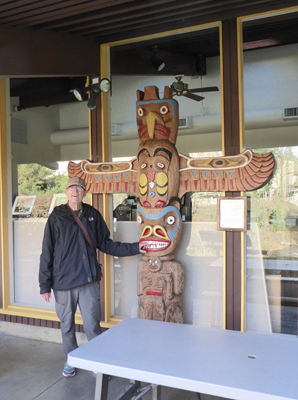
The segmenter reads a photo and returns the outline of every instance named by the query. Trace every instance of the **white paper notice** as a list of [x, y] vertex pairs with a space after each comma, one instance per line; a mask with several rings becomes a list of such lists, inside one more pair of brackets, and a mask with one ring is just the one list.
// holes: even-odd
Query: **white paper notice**
[[244, 229], [244, 208], [245, 204], [243, 199], [224, 200], [220, 199], [220, 228], [225, 229]]

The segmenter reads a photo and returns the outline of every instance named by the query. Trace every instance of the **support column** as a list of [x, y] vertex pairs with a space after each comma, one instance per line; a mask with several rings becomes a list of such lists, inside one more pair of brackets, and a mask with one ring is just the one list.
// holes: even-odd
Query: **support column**
[[[90, 111], [90, 143], [91, 157], [91, 161], [96, 162], [102, 162], [102, 126], [101, 103], [101, 95], [96, 97], [96, 106], [97, 106], [95, 110]], [[92, 194], [92, 205], [103, 215], [103, 194]], [[105, 321], [105, 287], [103, 278], [100, 282], [100, 289], [101, 311], [101, 319]], [[99, 258], [99, 262], [104, 266], [104, 255], [100, 252]]]
[[1, 184], [0, 189], [0, 248], [1, 255], [0, 262], [0, 308], [5, 308], [9, 303], [9, 281], [8, 248], [9, 248], [8, 239], [6, 232], [8, 231], [8, 222], [7, 185], [7, 163], [6, 128], [7, 121], [6, 94], [7, 89], [6, 85], [5, 78], [1, 78], [0, 81], [0, 176], [0, 180]]
[[[239, 154], [241, 152], [240, 145], [240, 125], [239, 102], [239, 74], [238, 72], [237, 19], [222, 20], [222, 43], [223, 65], [224, 109], [224, 156]], [[241, 232], [226, 232], [226, 328], [232, 330], [241, 330]], [[240, 192], [226, 192], [226, 197], [232, 197], [239, 196]]]

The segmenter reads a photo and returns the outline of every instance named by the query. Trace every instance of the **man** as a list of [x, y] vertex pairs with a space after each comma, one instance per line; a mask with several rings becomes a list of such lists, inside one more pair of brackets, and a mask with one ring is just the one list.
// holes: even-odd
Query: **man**
[[[77, 177], [73, 177], [68, 180], [65, 193], [68, 198], [68, 205], [62, 205], [55, 207], [48, 220], [45, 228], [40, 263], [39, 275], [40, 293], [44, 300], [49, 302], [52, 288], [54, 292], [56, 313], [61, 322], [61, 326], [63, 349], [66, 359], [69, 352], [78, 347], [75, 335], [75, 325], [74, 318], [77, 307], [79, 305], [83, 321], [83, 327], [89, 341], [101, 333], [100, 322], [100, 296], [98, 282], [101, 277], [101, 272], [94, 254], [94, 249], [98, 248], [102, 252], [119, 257], [130, 256], [145, 252], [146, 243], [125, 243], [115, 242], [110, 239], [110, 233], [102, 216], [95, 208], [82, 202], [86, 194], [86, 185], [84, 179]], [[87, 231], [93, 245], [92, 249], [81, 228], [75, 219], [69, 207], [76, 213]], [[75, 369], [66, 362], [63, 371], [63, 376], [68, 377], [75, 375]]]

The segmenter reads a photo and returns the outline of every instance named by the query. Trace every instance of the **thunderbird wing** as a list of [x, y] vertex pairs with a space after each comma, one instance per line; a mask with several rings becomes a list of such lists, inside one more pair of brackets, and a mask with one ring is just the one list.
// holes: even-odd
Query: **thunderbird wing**
[[84, 160], [79, 163], [69, 162], [68, 167], [68, 173], [69, 177], [79, 176], [85, 180], [87, 192], [94, 193], [121, 193], [125, 192], [137, 194], [138, 187], [137, 159], [133, 158], [132, 160], [123, 162], [110, 162], [96, 163], [88, 160]]
[[217, 192], [236, 191], [251, 191], [259, 188], [269, 181], [273, 173], [275, 165], [275, 160], [272, 153], [260, 154], [254, 153], [250, 150], [247, 150], [238, 155], [232, 156], [208, 158], [191, 158], [180, 154], [180, 184], [178, 197], [182, 197], [187, 192], [208, 192], [213, 191]]

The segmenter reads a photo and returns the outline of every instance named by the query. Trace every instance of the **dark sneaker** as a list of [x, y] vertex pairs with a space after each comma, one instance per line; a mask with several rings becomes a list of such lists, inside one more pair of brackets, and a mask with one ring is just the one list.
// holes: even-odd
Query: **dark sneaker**
[[64, 368], [62, 374], [65, 377], [73, 377], [76, 373], [76, 371], [74, 367], [72, 367], [66, 362], [64, 366]]

